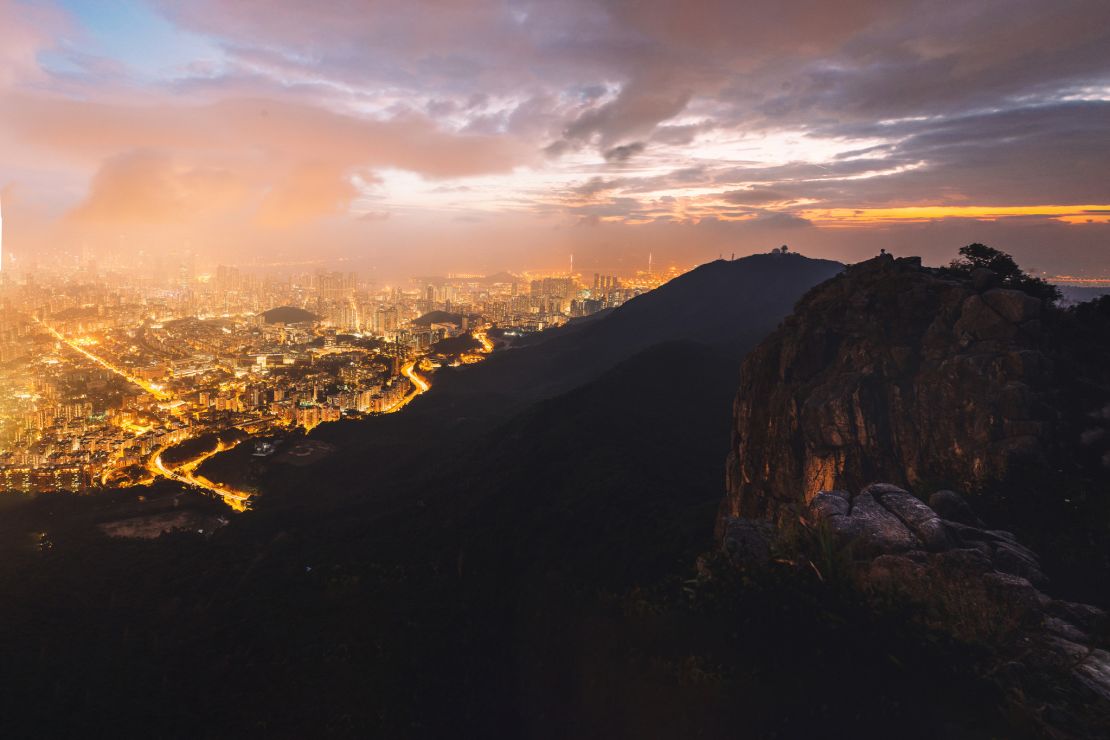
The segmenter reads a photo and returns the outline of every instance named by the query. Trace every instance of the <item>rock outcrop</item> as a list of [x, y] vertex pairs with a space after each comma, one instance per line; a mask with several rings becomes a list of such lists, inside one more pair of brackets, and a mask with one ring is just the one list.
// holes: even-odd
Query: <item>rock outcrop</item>
[[[727, 517], [780, 517], [806, 505], [820, 490], [856, 490], [879, 479], [910, 489], [952, 487], [966, 493], [1005, 479], [1022, 465], [1045, 468], [1054, 450], [1066, 444], [1079, 447], [1080, 439], [1063, 439], [1061, 412], [1054, 390], [1060, 371], [1046, 328], [1049, 310], [1041, 301], [1020, 291], [997, 288], [989, 270], [964, 279], [923, 267], [917, 258], [895, 259], [886, 255], [853, 266], [803, 296], [792, 315], [745, 360], [735, 403], [733, 445], [727, 464], [727, 490], [717, 533]], [[1105, 441], [1106, 419], [1087, 434]], [[1096, 412], [1105, 401], [1094, 400]]]
[[[1022, 291], [1001, 288], [998, 276], [982, 268], [967, 275], [922, 267], [919, 259], [882, 256], [850, 267], [804, 296], [791, 316], [745, 360], [734, 408], [733, 444], [727, 462], [727, 487], [716, 530], [730, 561], [746, 568], [796, 567], [802, 572], [839, 574], [877, 609], [906, 609], [909, 618], [983, 652], [983, 674], [993, 676], [1037, 734], [1052, 737], [1101, 737], [1093, 728], [1110, 727], [1110, 659], [1107, 616], [1101, 609], [1048, 596], [1046, 570], [1038, 556], [1012, 533], [984, 523], [1004, 520], [1040, 549], [1069, 584], [1105, 582], [1110, 550], [1106, 547], [1110, 489], [1110, 299], [1064, 311]], [[1083, 590], [1097, 602], [1106, 592], [1096, 587]]]
[[[933, 508], [896, 486], [881, 483], [869, 485], [854, 496], [844, 491], [819, 492], [809, 503], [806, 518], [809, 526], [825, 526], [837, 538], [878, 555], [912, 555], [917, 561], [929, 554], [964, 550], [973, 558], [980, 559], [997, 572], [1025, 579], [1038, 586], [1046, 582], [1036, 555], [1020, 544], [1012, 533], [990, 529], [971, 523], [975, 518], [965, 503], [958, 510], [968, 518], [963, 521], [946, 520]], [[948, 501], [958, 496], [952, 492], [943, 490], [930, 499]]]
[[[1041, 734], [1051, 737], [1097, 737], [1110, 720], [1110, 653], [1107, 649], [1108, 614], [1096, 607], [1053, 598], [1040, 590], [1048, 583], [1036, 555], [1020, 543], [1012, 533], [985, 528], [964, 501], [950, 490], [934, 493], [929, 506], [901, 488], [887, 484], [873, 484], [854, 494], [844, 491], [821, 491], [812, 497], [801, 518], [810, 537], [827, 539], [827, 546], [847, 555], [849, 580], [880, 609], [894, 602], [911, 607], [915, 620], [966, 644], [990, 647], [982, 672], [993, 677], [1016, 710]], [[766, 519], [728, 519], [722, 543], [732, 562], [741, 568], [768, 567], [773, 553], [787, 547]], [[941, 511], [958, 516], [960, 521], [945, 518]], [[805, 564], [820, 571], [810, 560]]]

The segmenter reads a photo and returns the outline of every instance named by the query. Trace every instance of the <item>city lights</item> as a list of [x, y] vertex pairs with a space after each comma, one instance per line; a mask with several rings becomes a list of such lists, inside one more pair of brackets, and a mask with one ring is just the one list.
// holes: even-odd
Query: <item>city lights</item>
[[[198, 274], [193, 256], [183, 252], [155, 264], [60, 267], [5, 277], [0, 292], [8, 307], [2, 319], [0, 386], [6, 391], [0, 412], [0, 483], [17, 492], [93, 492], [167, 479], [220, 500], [239, 511], [250, 508], [253, 495], [248, 486], [209, 479], [208, 461], [250, 439], [278, 440], [297, 429], [310, 431], [322, 424], [403, 411], [413, 399], [433, 388], [436, 368], [481, 363], [504, 342], [618, 305], [679, 273], [673, 269], [658, 275], [643, 271], [629, 275], [549, 273], [503, 274], [488, 278], [472, 273], [413, 279], [402, 285], [378, 286], [352, 272], [289, 272], [280, 277], [222, 265]], [[164, 454], [189, 441], [230, 434], [239, 436], [171, 465]]]

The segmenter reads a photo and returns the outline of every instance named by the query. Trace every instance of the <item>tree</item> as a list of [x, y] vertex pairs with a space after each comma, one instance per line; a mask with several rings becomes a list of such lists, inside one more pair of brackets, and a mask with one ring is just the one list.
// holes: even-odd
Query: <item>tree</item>
[[948, 270], [959, 275], [968, 276], [977, 269], [986, 269], [996, 273], [1003, 287], [1020, 290], [1050, 303], [1056, 302], [1061, 296], [1060, 290], [1043, 279], [1030, 276], [1022, 270], [1011, 255], [980, 243], [973, 243], [959, 249], [960, 257], [950, 263]]

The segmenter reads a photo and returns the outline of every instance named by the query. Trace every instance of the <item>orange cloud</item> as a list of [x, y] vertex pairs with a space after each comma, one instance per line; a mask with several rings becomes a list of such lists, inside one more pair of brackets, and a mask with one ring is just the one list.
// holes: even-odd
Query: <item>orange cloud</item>
[[299, 166], [267, 193], [257, 212], [257, 220], [261, 225], [278, 228], [285, 227], [310, 220], [321, 215], [337, 212], [346, 206], [358, 192], [336, 167], [316, 164]]
[[991, 221], [1019, 217], [1038, 217], [1051, 218], [1067, 223], [1084, 223], [1094, 220], [1110, 221], [1110, 205], [1093, 205], [987, 206], [924, 206], [854, 209], [850, 208], [813, 209], [798, 211], [797, 215], [824, 226], [854, 226], [893, 223], [924, 222], [941, 219], [959, 218]]
[[241, 215], [262, 225], [285, 226], [342, 211], [357, 193], [350, 181], [351, 174], [379, 167], [411, 171], [432, 179], [504, 172], [529, 160], [531, 149], [506, 136], [462, 134], [441, 130], [426, 116], [409, 113], [381, 121], [303, 104], [260, 98], [238, 98], [200, 105], [95, 103], [58, 97], [0, 94], [0, 158], [8, 161], [33, 160], [40, 152], [43, 160], [68, 161], [79, 173], [95, 167], [87, 198], [70, 213], [78, 222], [165, 223], [216, 216], [239, 207], [249, 209]]
[[228, 170], [214, 167], [197, 167], [178, 164], [161, 152], [142, 150], [110, 158], [93, 179], [88, 197], [70, 216], [78, 222], [131, 224], [140, 223], [180, 223], [227, 211], [242, 204], [247, 193], [247, 185], [242, 177]]
[[508, 171], [535, 156], [531, 149], [508, 137], [454, 133], [441, 130], [429, 118], [412, 113], [385, 120], [365, 118], [298, 103], [261, 98], [241, 98], [190, 106], [163, 102], [150, 105], [125, 105], [87, 102], [56, 97], [9, 95], [0, 100], [0, 134], [11, 141], [69, 153], [75, 157], [99, 159], [127, 150], [144, 149], [233, 153], [273, 161], [325, 161], [347, 166], [390, 167], [413, 171], [429, 177], [455, 177]]

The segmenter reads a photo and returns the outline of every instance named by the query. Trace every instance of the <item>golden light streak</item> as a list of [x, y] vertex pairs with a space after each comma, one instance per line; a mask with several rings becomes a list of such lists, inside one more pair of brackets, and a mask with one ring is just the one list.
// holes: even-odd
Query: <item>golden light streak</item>
[[134, 375], [85, 349], [77, 340], [71, 340], [36, 317], [35, 322], [40, 324], [49, 334], [75, 351], [83, 355], [88, 359], [118, 375], [152, 395], [159, 401], [167, 401], [173, 399], [172, 395], [165, 392], [162, 387], [148, 382]]
[[918, 206], [854, 209], [850, 208], [804, 209], [794, 213], [819, 225], [832, 226], [843, 225], [848, 226], [890, 223], [923, 222], [940, 219], [955, 218], [994, 220], [1017, 217], [1043, 217], [1074, 224], [1092, 221], [1110, 222], [1110, 205], [1038, 205], [1034, 206]]
[[424, 393], [430, 389], [430, 384], [423, 378], [415, 373], [415, 363], [408, 363], [402, 370], [402, 374], [415, 384], [417, 393]]
[[399, 411], [409, 403], [417, 396], [425, 392], [431, 388], [430, 383], [415, 372], [415, 362], [409, 362], [401, 368], [401, 374], [413, 383], [414, 389], [391, 407], [381, 412], [384, 413], [394, 413]]
[[148, 468], [153, 474], [204, 489], [218, 496], [233, 510], [241, 512], [250, 508], [250, 494], [216, 484], [204, 477], [195, 475], [195, 470], [207, 459], [219, 453], [237, 446], [238, 442], [229, 445], [219, 444], [215, 450], [205, 453], [199, 457], [174, 469], [168, 468], [162, 461], [162, 453], [165, 448], [158, 450], [151, 458]]
[[1049, 278], [1050, 282], [1061, 284], [1066, 284], [1084, 287], [1103, 287], [1110, 286], [1110, 276], [1098, 277], [1083, 277], [1068, 275], [1057, 275]]

